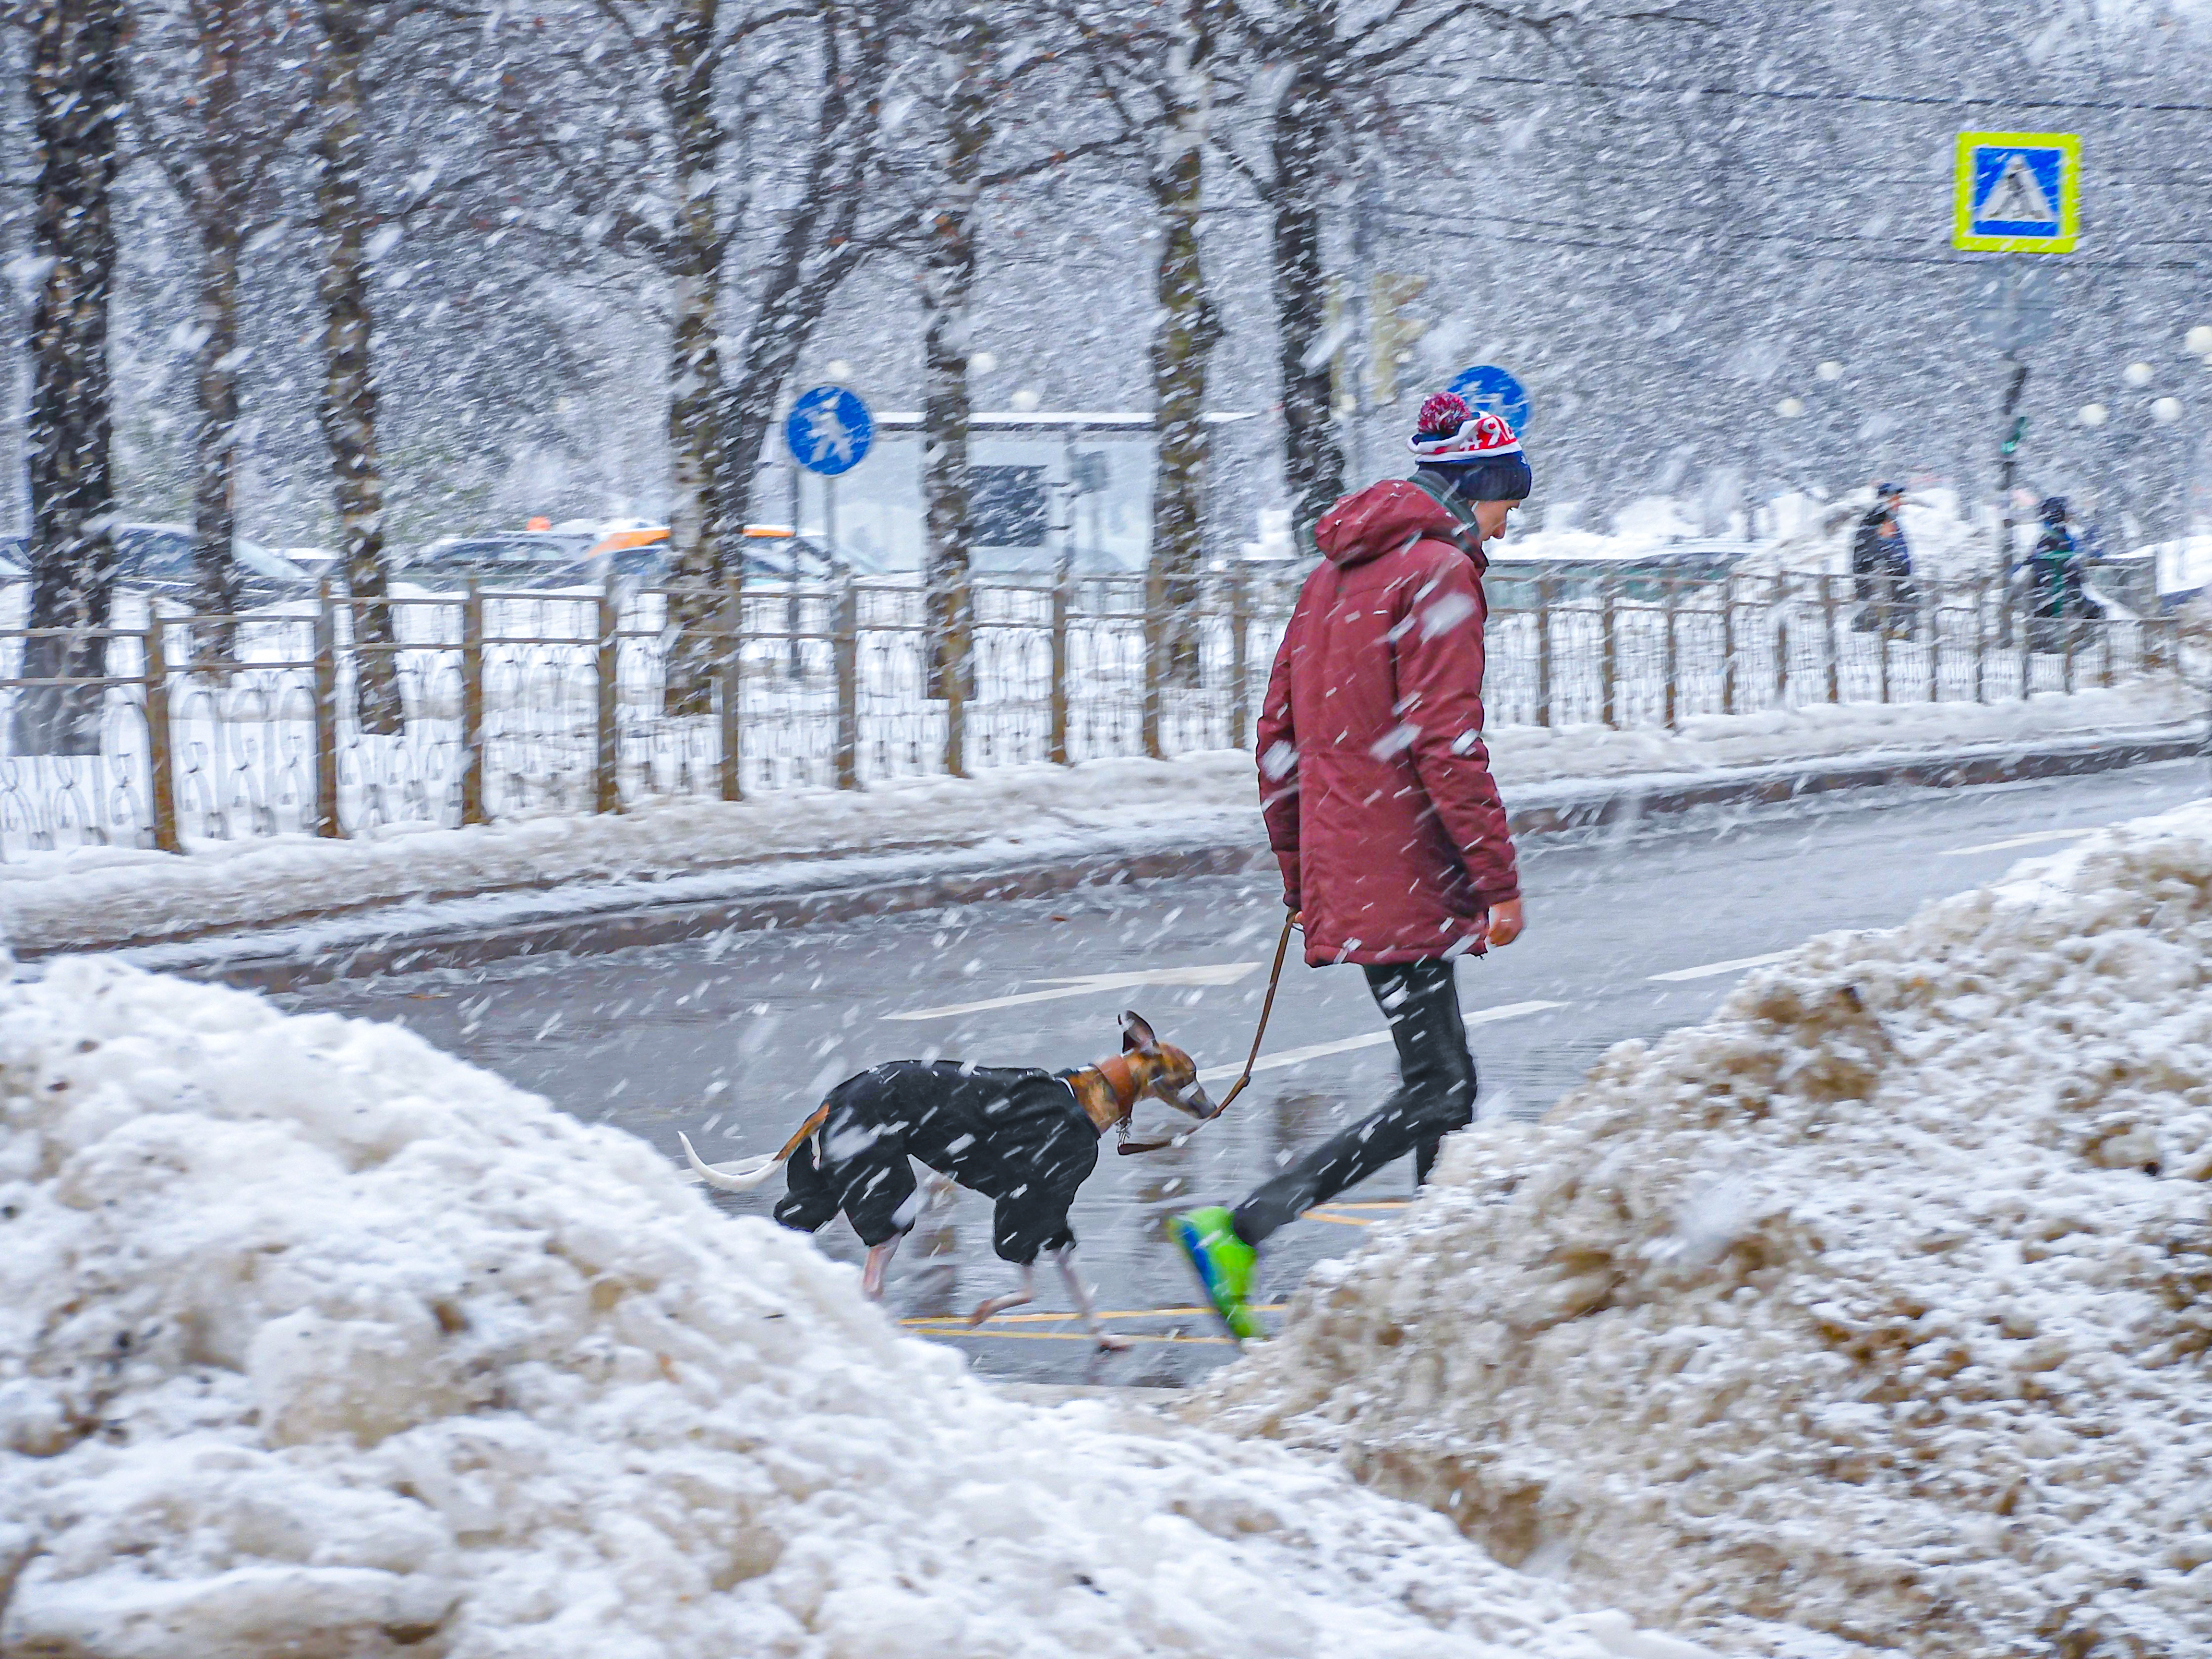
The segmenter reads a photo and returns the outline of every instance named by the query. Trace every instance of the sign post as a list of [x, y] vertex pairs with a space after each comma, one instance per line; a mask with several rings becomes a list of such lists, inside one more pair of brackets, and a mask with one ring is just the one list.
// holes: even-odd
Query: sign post
[[[835, 479], [859, 465], [867, 455], [872, 445], [872, 416], [865, 401], [848, 389], [831, 383], [811, 387], [796, 399], [784, 425], [787, 444], [798, 465], [823, 478], [824, 485], [825, 538], [830, 555], [836, 555]], [[797, 510], [793, 510], [793, 532], [799, 529]]]
[[[2065, 255], [2075, 252], [2079, 239], [2081, 142], [2078, 134], [1961, 131], [1955, 140], [1953, 246], [1964, 252], [2017, 256]], [[1996, 507], [2000, 646], [2010, 646], [2013, 629], [2009, 580], [2013, 561], [2011, 502], [2018, 448], [2025, 435], [2027, 417], [2017, 412], [2029, 370], [2021, 354], [2048, 336], [2055, 320], [2057, 293], [2046, 273], [2016, 259], [1978, 285], [1972, 302], [1976, 331], [1999, 350], [2008, 369], [1999, 462], [1999, 494]]]

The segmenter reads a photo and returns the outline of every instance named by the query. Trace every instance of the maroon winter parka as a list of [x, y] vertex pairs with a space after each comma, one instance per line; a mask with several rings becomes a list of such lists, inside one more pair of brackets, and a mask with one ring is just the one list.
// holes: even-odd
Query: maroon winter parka
[[1515, 854], [1482, 738], [1486, 560], [1441, 504], [1412, 480], [1378, 483], [1342, 499], [1320, 520], [1316, 537], [1326, 559], [1304, 583], [1273, 665], [1257, 734], [1263, 813], [1291, 902], [1302, 909], [1308, 963], [1392, 963], [1482, 951], [1489, 908], [1519, 896]]

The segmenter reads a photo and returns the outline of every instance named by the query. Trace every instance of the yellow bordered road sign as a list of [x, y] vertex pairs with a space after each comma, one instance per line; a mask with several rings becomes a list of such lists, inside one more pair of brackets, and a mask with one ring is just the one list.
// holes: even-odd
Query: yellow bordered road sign
[[2080, 137], [2068, 133], [1962, 131], [1957, 135], [1954, 163], [1954, 247], [1966, 251], [2021, 253], [2069, 253], [2077, 243], [2080, 198]]

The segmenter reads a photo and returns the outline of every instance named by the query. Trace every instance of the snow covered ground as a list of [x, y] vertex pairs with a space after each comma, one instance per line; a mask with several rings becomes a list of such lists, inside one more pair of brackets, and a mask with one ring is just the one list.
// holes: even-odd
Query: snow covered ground
[[[1829, 934], [1748, 978], [1705, 1024], [1613, 1050], [1542, 1125], [1487, 1122], [1453, 1139], [1429, 1195], [1306, 1280], [1280, 1339], [1223, 1376], [1200, 1419], [1334, 1455], [1380, 1489], [1425, 1500], [1508, 1562], [1559, 1574], [1649, 1619], [1719, 1630], [1711, 1641], [1794, 1653], [1894, 1650], [1922, 1659], [2041, 1653], [2131, 1659], [2212, 1651], [2212, 1549], [2205, 1468], [2212, 1411], [2212, 805], [2119, 829], [1882, 933]], [[1823, 1632], [1832, 1646], [1777, 1637], [1770, 1620]]]
[[0, 1650], [55, 1659], [927, 1659], [1178, 1654], [1261, 1659], [1356, 1653], [1389, 1659], [1695, 1659], [1702, 1650], [1496, 1565], [1432, 1512], [1365, 1491], [1326, 1464], [1085, 1401], [1048, 1411], [996, 1394], [945, 1350], [905, 1339], [809, 1241], [762, 1221], [720, 1217], [658, 1152], [615, 1130], [586, 1125], [390, 1025], [280, 1014], [254, 997], [77, 959], [40, 982], [0, 988]]
[[[959, 848], [1002, 848], [1009, 858], [1075, 857], [1147, 836], [1261, 844], [1251, 757], [1225, 750], [1159, 763], [1134, 758], [996, 769], [964, 781], [931, 776], [893, 781], [859, 792], [798, 788], [735, 804], [672, 799], [623, 816], [550, 815], [458, 830], [399, 823], [360, 840], [324, 841], [300, 835], [193, 844], [186, 858], [118, 846], [36, 854], [0, 866], [0, 936], [19, 951], [181, 937], [451, 895], [532, 891], [584, 883], [665, 882], [735, 866]], [[1568, 780], [1621, 780], [1875, 751], [1928, 752], [1973, 744], [2045, 742], [2146, 728], [2194, 716], [2196, 702], [2172, 682], [2154, 681], [2024, 702], [1829, 706], [1686, 720], [1681, 730], [1510, 727], [1492, 733], [1494, 762], [1507, 798]]]

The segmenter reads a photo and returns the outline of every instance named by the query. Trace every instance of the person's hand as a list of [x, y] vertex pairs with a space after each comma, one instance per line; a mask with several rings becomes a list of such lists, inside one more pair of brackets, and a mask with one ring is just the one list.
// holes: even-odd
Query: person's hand
[[1493, 905], [1489, 913], [1488, 941], [1491, 945], [1501, 947], [1513, 943], [1522, 933], [1525, 927], [1522, 902], [1518, 896]]

